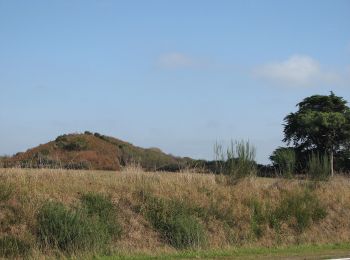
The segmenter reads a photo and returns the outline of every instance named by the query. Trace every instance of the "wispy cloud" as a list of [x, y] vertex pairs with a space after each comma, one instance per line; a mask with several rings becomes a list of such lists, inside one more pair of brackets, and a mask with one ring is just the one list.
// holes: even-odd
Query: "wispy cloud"
[[311, 86], [318, 84], [322, 84], [327, 83], [332, 84], [336, 84], [342, 81], [342, 77], [340, 73], [336, 71], [332, 71], [328, 69], [323, 68], [319, 62], [311, 57], [306, 55], [294, 55], [283, 61], [272, 62], [258, 66], [253, 71], [254, 76], [260, 78], [279, 84], [290, 86], [302, 86], [306, 87]]

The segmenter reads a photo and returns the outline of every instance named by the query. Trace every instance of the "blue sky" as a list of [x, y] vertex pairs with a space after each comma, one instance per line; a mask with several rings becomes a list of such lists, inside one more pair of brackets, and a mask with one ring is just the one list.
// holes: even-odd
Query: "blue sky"
[[227, 142], [231, 139], [248, 139], [257, 147], [257, 158], [259, 162], [267, 163], [269, 154], [278, 146], [282, 145], [283, 132], [283, 118], [296, 109], [295, 105], [305, 97], [314, 94], [328, 94], [330, 89], [350, 102], [350, 1], [331, 0], [325, 1], [201, 1], [197, 0], [151, 1], [69, 1], [34, 1], [0, 0], [0, 154], [12, 154], [51, 140], [61, 134], [88, 130], [117, 137], [143, 147], [159, 147], [164, 151], [175, 155], [209, 159], [213, 159], [213, 146], [216, 140]]

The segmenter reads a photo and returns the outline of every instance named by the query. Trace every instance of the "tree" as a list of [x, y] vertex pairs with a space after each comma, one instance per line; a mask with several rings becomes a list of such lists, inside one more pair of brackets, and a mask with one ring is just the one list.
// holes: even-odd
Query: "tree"
[[297, 104], [298, 110], [296, 113], [291, 113], [284, 118], [284, 137], [283, 141], [289, 143], [287, 144], [293, 143], [295, 147], [301, 151], [315, 150], [321, 153], [326, 153], [330, 155], [331, 173], [332, 177], [334, 173], [334, 153], [341, 151], [350, 143], [350, 109], [346, 104], [348, 103], [341, 97], [335, 96], [332, 91], [329, 96], [323, 95], [314, 95], [306, 98], [301, 102]]

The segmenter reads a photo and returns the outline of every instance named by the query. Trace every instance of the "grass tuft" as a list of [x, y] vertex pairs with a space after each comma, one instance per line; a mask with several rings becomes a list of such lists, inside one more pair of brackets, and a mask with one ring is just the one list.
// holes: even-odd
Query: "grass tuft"
[[28, 254], [30, 250], [30, 245], [26, 242], [12, 236], [7, 236], [0, 238], [0, 257], [11, 258], [28, 255]]

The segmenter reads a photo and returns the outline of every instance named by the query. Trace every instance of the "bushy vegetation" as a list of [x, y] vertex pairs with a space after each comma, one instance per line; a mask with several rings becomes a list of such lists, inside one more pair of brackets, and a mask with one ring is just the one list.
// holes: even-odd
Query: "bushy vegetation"
[[63, 204], [55, 202], [49, 202], [43, 205], [39, 212], [37, 219], [38, 223], [37, 235], [40, 244], [44, 247], [56, 248], [65, 252], [69, 253], [86, 250], [100, 251], [106, 248], [113, 237], [115, 238], [119, 237], [121, 229], [116, 220], [114, 205], [105, 196], [90, 193], [82, 196], [82, 206], [74, 209], [67, 209]]
[[80, 210], [71, 210], [66, 208], [63, 204], [55, 202], [48, 202], [39, 211], [37, 220], [38, 222], [38, 229], [37, 233], [40, 244], [44, 247], [56, 248], [63, 251], [71, 253], [77, 251], [90, 249], [95, 250], [105, 245], [107, 238], [103, 229], [98, 221], [88, 218], [84, 212]]
[[251, 219], [252, 230], [256, 237], [261, 237], [267, 224], [271, 227], [275, 229], [276, 232], [280, 232], [282, 223], [284, 223], [300, 234], [314, 222], [317, 222], [326, 217], [327, 213], [325, 208], [315, 195], [306, 190], [302, 192], [286, 193], [284, 197], [276, 208], [272, 208], [268, 203], [261, 204], [258, 200], [254, 200], [251, 202], [252, 212], [252, 221]]
[[331, 175], [331, 168], [330, 159], [328, 155], [326, 153], [322, 155], [322, 154], [312, 152], [309, 156], [307, 167], [307, 172], [310, 177], [315, 180], [328, 180]]
[[80, 151], [85, 150], [88, 148], [88, 144], [84, 137], [82, 136], [73, 136], [64, 135], [57, 137], [55, 141], [57, 146], [58, 147], [65, 150], [70, 151]]
[[[171, 174], [143, 172], [138, 169], [128, 170], [119, 174], [106, 172], [14, 169], [0, 169], [1, 190], [3, 199], [0, 203], [0, 238], [10, 237], [26, 242], [30, 249], [23, 257], [43, 258], [45, 256], [57, 257], [90, 258], [96, 255], [114, 254], [120, 252], [169, 250], [169, 245], [176, 250], [206, 248], [216, 248], [248, 246], [266, 246], [289, 245], [299, 243], [336, 243], [349, 237], [350, 231], [347, 227], [349, 223], [349, 182], [343, 177], [338, 177], [327, 183], [316, 183], [310, 180], [284, 180], [268, 178], [245, 178], [234, 184], [228, 185], [216, 181], [215, 176], [208, 174], [185, 173]], [[20, 257], [23, 251], [6, 251], [9, 258]], [[12, 248], [15, 242], [11, 242], [6, 238], [3, 248]], [[43, 204], [43, 200], [52, 201]], [[215, 175], [221, 178], [225, 175]]]
[[159, 231], [170, 245], [176, 248], [197, 248], [203, 246], [206, 241], [206, 234], [204, 228], [195, 216], [191, 215], [189, 210], [181, 202], [174, 200], [167, 200], [148, 195], [146, 198], [145, 203], [144, 213], [146, 217], [151, 223], [155, 229]]
[[270, 159], [273, 163], [277, 170], [279, 174], [280, 175], [286, 178], [291, 178], [293, 175], [295, 171], [296, 167], [296, 154], [294, 149], [289, 147], [278, 147], [273, 153], [270, 157]]
[[105, 195], [92, 193], [87, 193], [82, 196], [81, 201], [83, 207], [87, 212], [88, 216], [93, 217], [97, 217], [102, 224], [105, 225], [105, 228], [111, 238], [118, 238], [121, 234], [121, 227], [117, 220], [117, 214], [116, 209], [110, 198], [106, 197]]

